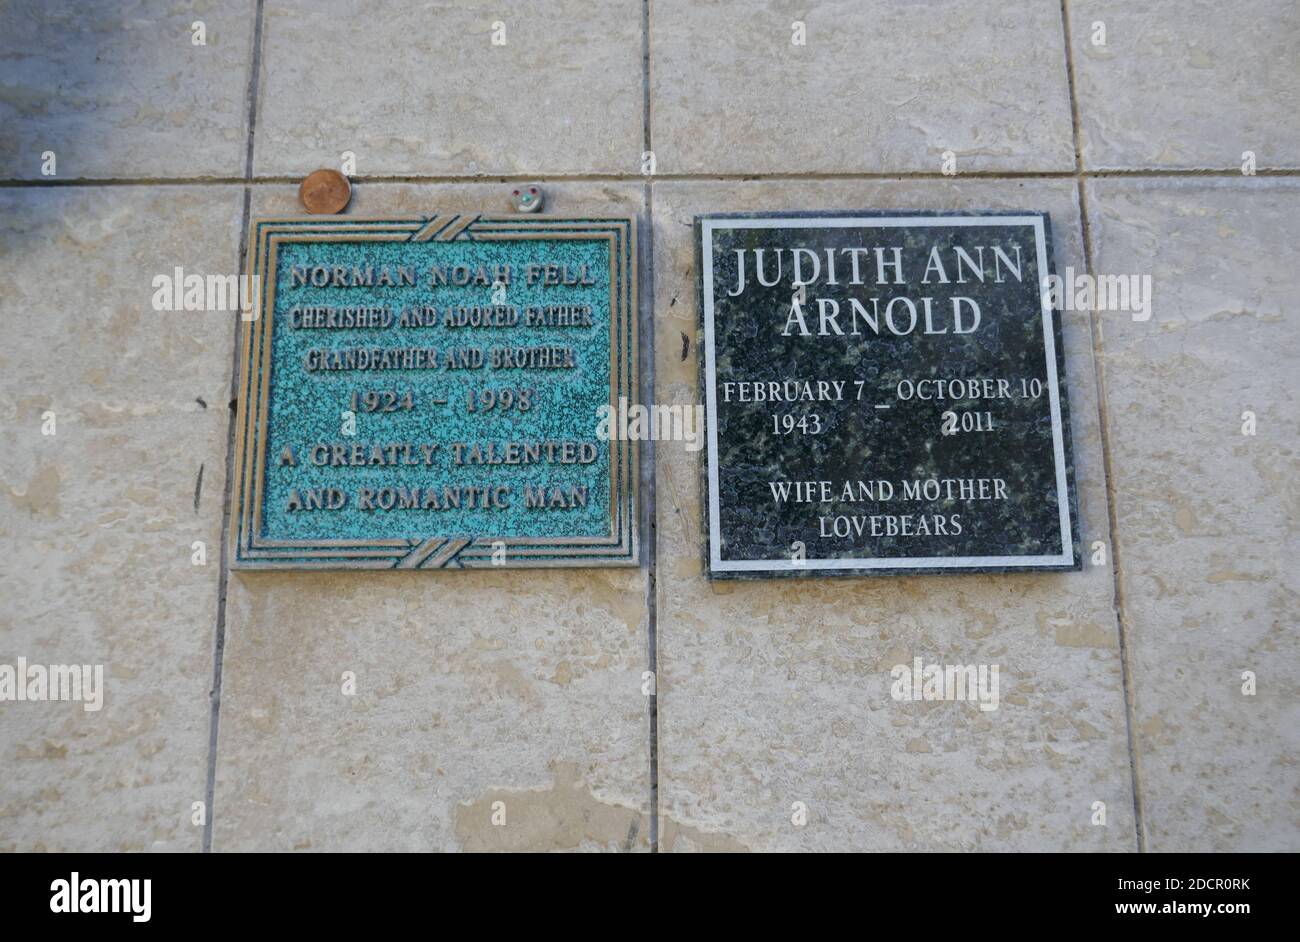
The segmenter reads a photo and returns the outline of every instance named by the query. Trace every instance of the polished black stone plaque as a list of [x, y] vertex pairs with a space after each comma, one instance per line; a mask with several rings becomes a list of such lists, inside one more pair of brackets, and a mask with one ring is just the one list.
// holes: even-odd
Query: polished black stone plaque
[[1052, 271], [1050, 221], [1046, 213], [855, 212], [708, 215], [696, 219], [707, 437], [707, 570], [712, 578], [1079, 569], [1080, 553], [1059, 313], [1052, 306], [1046, 280]]

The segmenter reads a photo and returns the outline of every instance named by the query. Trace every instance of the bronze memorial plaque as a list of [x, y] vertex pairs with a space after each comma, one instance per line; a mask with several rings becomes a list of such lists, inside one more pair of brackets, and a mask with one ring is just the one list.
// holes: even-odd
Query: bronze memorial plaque
[[256, 220], [251, 228], [249, 269], [260, 292], [244, 326], [231, 533], [235, 568], [356, 569], [636, 565], [638, 556], [637, 444], [607, 434], [610, 413], [638, 397], [635, 219], [628, 218], [432, 215], [407, 218], [300, 217]]

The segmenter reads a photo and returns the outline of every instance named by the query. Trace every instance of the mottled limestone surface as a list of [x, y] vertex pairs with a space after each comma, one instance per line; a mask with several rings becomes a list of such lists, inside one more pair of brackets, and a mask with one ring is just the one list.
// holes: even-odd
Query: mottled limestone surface
[[544, 0], [523, 5], [505, 5], [485, 0], [434, 3], [394, 0], [358, 24], [358, 7], [347, 0], [271, 0], [266, 4], [265, 55], [270, 64], [261, 87], [255, 169], [258, 174], [302, 174], [321, 166], [338, 166], [345, 151], [354, 153], [358, 175], [542, 173], [638, 173], [642, 148], [641, 5], [633, 0], [614, 0], [596, 5], [578, 0]]
[[[43, 172], [47, 151], [55, 153], [55, 179], [235, 176], [243, 173], [248, 113], [245, 95], [251, 61], [253, 0], [119, 0], [87, 3], [74, 0], [17, 0], [0, 7], [0, 172], [5, 178], [52, 179]], [[201, 24], [205, 44], [196, 46], [197, 24]]]
[[[991, 4], [977, 0], [896, 3], [844, 0], [810, 5], [779, 0], [741, 10], [723, 0], [657, 0], [652, 5], [651, 39], [652, 131], [659, 173], [823, 173], [914, 171], [940, 172], [950, 151], [957, 171], [1072, 169], [1071, 116], [1060, 5], [1052, 0], [1016, 0]], [[799, 23], [803, 25], [804, 44], [797, 45]]]
[[[234, 325], [228, 315], [153, 311], [151, 278], [174, 271], [236, 272], [249, 145], [256, 175], [295, 178], [354, 152], [358, 178], [350, 215], [510, 209], [509, 186], [467, 178], [511, 173], [543, 183], [549, 213], [641, 213], [643, 286], [655, 283], [656, 402], [699, 402], [692, 218], [698, 212], [815, 209], [1047, 209], [1059, 268], [1084, 269], [1082, 222], [1074, 179], [963, 178], [1076, 168], [1063, 11], [1067, 14], [1083, 168], [1151, 171], [1156, 178], [1085, 181], [1092, 255], [1100, 271], [1154, 276], [1154, 317], [1101, 314], [1099, 367], [1109, 396], [1101, 419], [1088, 315], [1068, 313], [1065, 340], [1084, 554], [1106, 553], [1079, 573], [711, 584], [701, 572], [700, 454], [660, 442], [656, 461], [659, 835], [662, 850], [920, 849], [1185, 850], [1300, 850], [1296, 765], [1295, 392], [1296, 178], [1162, 179], [1162, 170], [1239, 167], [1248, 149], [1261, 169], [1300, 167], [1295, 3], [1197, 0], [952, 0], [735, 4], [651, 0], [647, 39], [636, 0], [516, 4], [390, 1], [374, 16], [345, 1], [265, 0], [259, 49], [253, 0], [16, 0], [0, 6], [0, 181], [22, 185], [0, 189], [0, 419], [0, 663], [103, 663], [108, 687], [100, 713], [73, 703], [0, 703], [0, 850], [199, 850], [203, 832], [190, 819], [206, 788]], [[649, 570], [230, 575], [212, 837], [215, 850], [645, 850], [652, 790], [646, 696]], [[893, 701], [888, 670], [917, 656], [929, 663], [999, 663], [1001, 707]], [[250, 187], [253, 213], [300, 213], [292, 186], [259, 180]], [[1134, 749], [1130, 750], [1115, 604], [1125, 612]], [[951, 150], [955, 179], [888, 181], [853, 175], [941, 171]], [[1116, 598], [1107, 495], [1117, 520], [1120, 595]], [[372, 175], [439, 178], [422, 186], [364, 182]], [[154, 185], [158, 178], [226, 178], [220, 186]], [[627, 176], [626, 181], [555, 182], [556, 176]], [[657, 172], [700, 180], [641, 176], [647, 145]], [[193, 541], [206, 543], [207, 566], [191, 565]], [[46, 150], [56, 152], [57, 177], [40, 174]], [[1256, 674], [1256, 696], [1241, 695], [1243, 671]]]
[[[649, 845], [648, 701], [642, 690], [647, 655], [646, 573], [633, 569], [314, 574], [234, 573], [229, 586], [214, 842], [216, 850], [646, 849]], [[375, 184], [359, 189], [350, 211], [357, 216], [505, 209], [511, 194], [506, 185], [403, 186]], [[642, 188], [634, 184], [549, 186], [548, 205], [558, 214], [642, 212]], [[294, 188], [274, 186], [254, 193], [254, 216], [294, 212]], [[343, 672], [355, 675], [355, 696], [343, 694]], [[495, 811], [505, 813], [505, 826], [492, 823]]]
[[1300, 6], [1292, 0], [1254, 0], [1244, 3], [1225, 3], [1218, 0], [1071, 0], [1069, 7], [1083, 161], [1088, 169], [1177, 168], [1241, 168], [1246, 150], [1254, 153], [1258, 168], [1300, 168], [1300, 49]]
[[[660, 737], [659, 772], [665, 850], [690, 849], [692, 840], [674, 841], [671, 828], [679, 823], [752, 850], [1131, 850], [1135, 847], [1124, 704], [1110, 566], [1086, 566], [1082, 573], [944, 576], [780, 582], [709, 582], [701, 570], [702, 510], [699, 464], [704, 458], [669, 441], [658, 449]], [[1081, 232], [1073, 182], [863, 182], [662, 183], [655, 191], [657, 394], [660, 401], [691, 404], [699, 399], [692, 219], [699, 212], [921, 206], [933, 209], [1042, 209], [1051, 213], [1058, 265], [1082, 265]], [[1088, 315], [1076, 311], [1063, 319], [1083, 543], [1109, 540]], [[889, 670], [918, 656], [927, 664], [999, 664], [1002, 701], [997, 711], [981, 712], [971, 703], [894, 701]], [[1091, 825], [1095, 801], [1107, 803], [1107, 826]], [[807, 825], [792, 824], [795, 802], [807, 806]]]
[[[151, 280], [178, 265], [193, 273], [231, 271], [236, 262], [241, 193], [222, 187], [126, 187], [110, 189], [4, 190], [0, 194], [0, 413], [7, 431], [0, 464], [0, 664], [102, 664], [105, 688], [102, 710], [90, 713], [74, 702], [3, 702], [0, 712], [0, 850], [198, 850], [202, 829], [191, 824], [192, 803], [204, 799], [226, 448], [234, 314], [153, 310]], [[202, 541], [207, 564], [193, 566], [194, 542]], [[41, 434], [52, 411], [54, 435]]]
[[[1103, 365], [1107, 379], [1119, 548], [1130, 631], [1142, 793], [1150, 851], [1296, 851], [1300, 810], [1300, 646], [1295, 633], [1300, 582], [1295, 573], [1300, 496], [1295, 283], [1300, 260], [1295, 238], [1300, 196], [1296, 181], [1105, 180], [1087, 184], [1098, 271], [1150, 275], [1153, 286], [1153, 313], [1145, 323], [1120, 313], [1104, 315]], [[1255, 674], [1257, 693], [1243, 696], [1243, 672]]]

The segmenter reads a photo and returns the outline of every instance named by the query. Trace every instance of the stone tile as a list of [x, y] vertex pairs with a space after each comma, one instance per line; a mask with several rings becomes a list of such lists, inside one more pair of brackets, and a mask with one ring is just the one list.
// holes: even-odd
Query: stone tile
[[[247, 131], [247, 85], [252, 62], [253, 0], [91, 0], [18, 0], [5, 4], [4, 29], [0, 31], [0, 177], [42, 180], [43, 153], [55, 152], [57, 179], [234, 176], [243, 174]], [[192, 25], [200, 20], [206, 28], [206, 45], [193, 45]]]
[[[700, 473], [704, 455], [667, 441], [658, 446], [658, 534], [659, 759], [662, 848], [668, 850], [744, 847], [753, 850], [1133, 850], [1136, 846], [1122, 676], [1110, 564], [1068, 573], [709, 582], [702, 573]], [[654, 187], [658, 402], [699, 402], [697, 317], [692, 220], [700, 212], [814, 209], [842, 207], [1048, 210], [1052, 216], [1058, 267], [1083, 265], [1075, 184], [1069, 180], [955, 181], [664, 183]], [[1088, 316], [1075, 312], [1065, 316], [1066, 371], [1084, 544], [1110, 539]], [[999, 664], [1002, 706], [984, 714], [972, 704], [894, 702], [889, 669], [916, 656], [928, 662]], [[809, 821], [802, 829], [791, 824], [793, 802], [806, 803]], [[1107, 827], [1090, 824], [1096, 800], [1107, 805]]]
[[[1139, 4], [1117, 0], [1070, 0], [1069, 7], [1076, 91], [1080, 109], [1082, 158], [1087, 169], [1240, 169], [1245, 151], [1253, 151], [1258, 168], [1300, 168], [1300, 64], [1295, 45], [1300, 26], [1300, 8], [1291, 0], [1257, 0], [1242, 5], [1214, 0], [1148, 0]], [[1105, 45], [1094, 44], [1099, 24], [1104, 24]]]
[[[1098, 272], [1151, 275], [1154, 301], [1151, 320], [1139, 323], [1121, 314], [1104, 315], [1104, 358], [1125, 611], [1131, 625], [1133, 681], [1148, 848], [1155, 851], [1294, 851], [1300, 848], [1300, 792], [1295, 771], [1300, 754], [1300, 647], [1295, 634], [1300, 586], [1295, 570], [1300, 495], [1296, 454], [1300, 441], [1296, 379], [1300, 369], [1294, 312], [1295, 273], [1300, 269], [1296, 219], [1300, 217], [1300, 183], [1294, 180], [1143, 180], [1089, 182], [1089, 215]], [[1242, 696], [1243, 671], [1257, 674], [1257, 695]], [[1256, 435], [1243, 435], [1243, 413], [1256, 414]]]
[[[0, 464], [0, 664], [103, 664], [105, 700], [97, 713], [71, 702], [0, 702], [0, 849], [61, 851], [198, 850], [202, 831], [190, 823], [192, 802], [204, 800], [209, 748], [209, 717], [234, 324], [232, 313], [154, 311], [152, 279], [181, 265], [188, 273], [234, 273], [243, 190], [237, 187], [11, 188], [0, 192], [0, 321], [6, 325], [0, 352], [0, 416], [8, 430]], [[192, 564], [192, 542], [206, 543], [206, 566]], [[42, 435], [44, 414], [55, 412], [55, 435]]]
[[[395, 0], [359, 25], [355, 4], [344, 0], [268, 0], [255, 162], [257, 174], [301, 174], [321, 166], [339, 166], [343, 151], [355, 153], [357, 175], [441, 174], [446, 175], [638, 173], [643, 146], [641, 4], [632, 0], [611, 0], [596, 6], [582, 0], [546, 0], [510, 7], [485, 0], [423, 2]], [[493, 45], [494, 23], [504, 23], [506, 45]]]
[[[649, 766], [647, 700], [640, 690], [647, 663], [646, 580], [642, 569], [375, 573], [233, 573], [229, 583], [214, 841], [215, 850], [609, 850], [649, 848]], [[360, 184], [349, 212], [357, 216], [504, 208], [510, 194], [505, 184], [422, 185]], [[547, 185], [548, 213], [641, 213], [643, 189], [639, 184]], [[273, 186], [254, 190], [255, 216], [295, 212], [295, 187]], [[340, 679], [346, 670], [356, 673], [356, 696], [343, 696]], [[494, 803], [505, 802], [506, 826], [492, 826]]]
[[[652, 139], [659, 173], [820, 173], [941, 171], [946, 151], [954, 153], [958, 172], [1008, 170], [1073, 170], [1072, 124], [1060, 7], [1054, 0], [1010, 0], [993, 5], [977, 0], [895, 3], [842, 0], [812, 5], [776, 0], [739, 17], [733, 5], [717, 0], [655, 0], [651, 20]], [[806, 45], [794, 45], [796, 20], [806, 26]]]

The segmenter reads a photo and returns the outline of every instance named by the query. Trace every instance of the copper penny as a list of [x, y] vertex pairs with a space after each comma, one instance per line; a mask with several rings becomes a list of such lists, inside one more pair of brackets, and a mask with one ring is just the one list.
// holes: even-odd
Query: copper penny
[[323, 168], [310, 173], [302, 182], [299, 189], [299, 199], [308, 212], [314, 214], [338, 214], [349, 204], [351, 192], [349, 180], [343, 174], [333, 169]]

